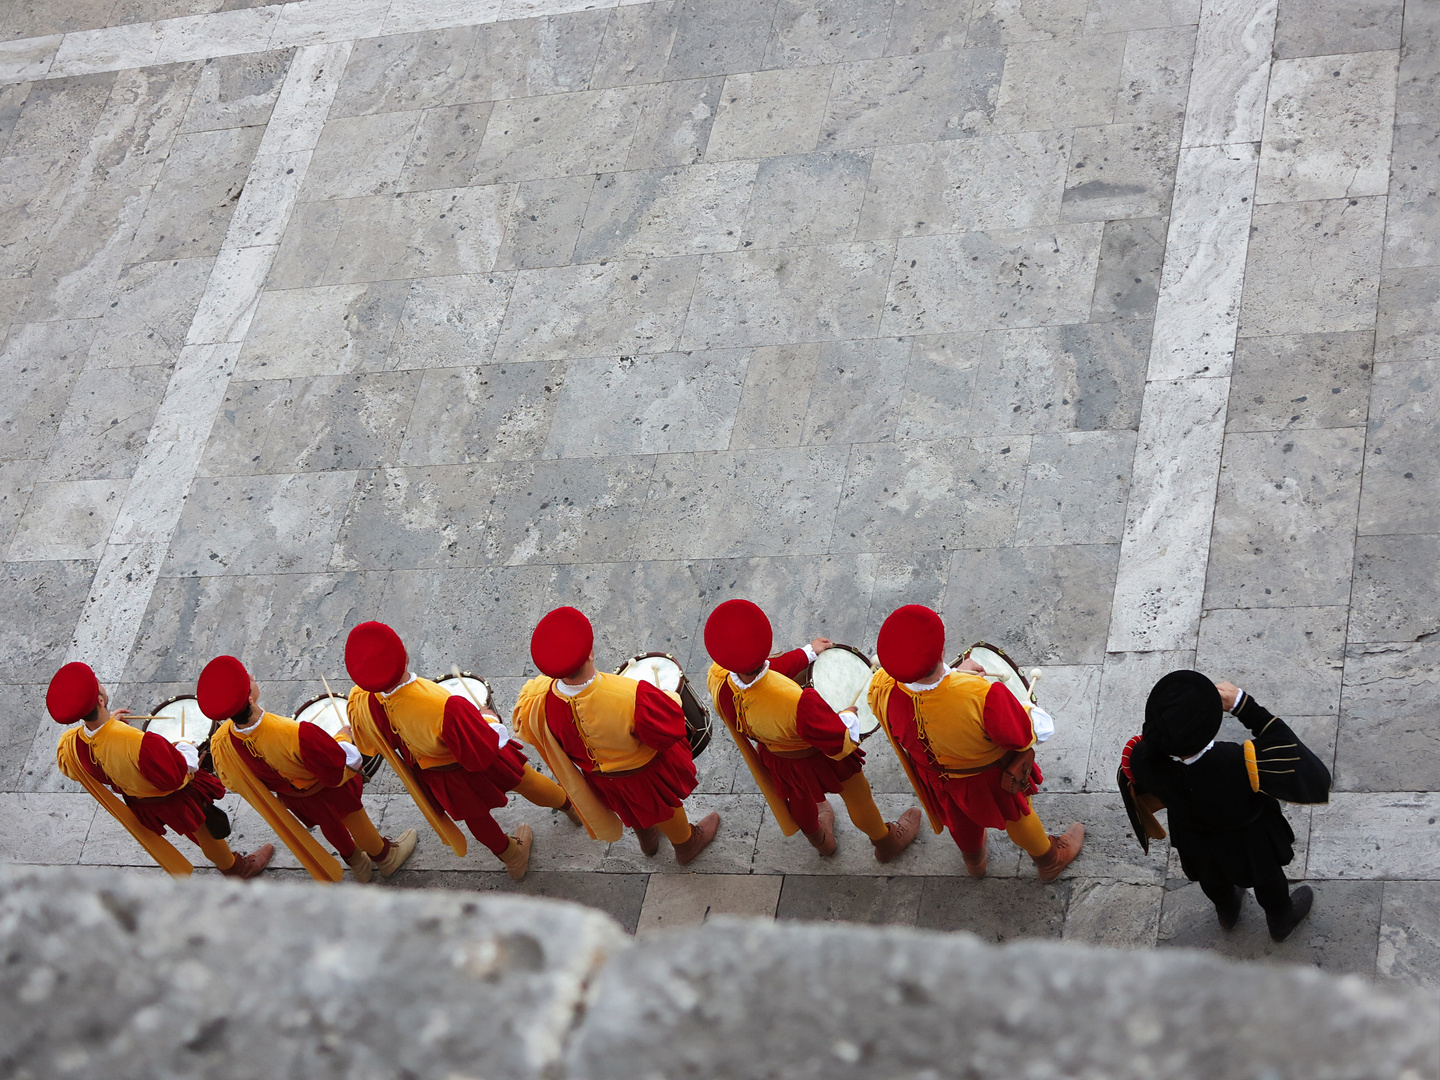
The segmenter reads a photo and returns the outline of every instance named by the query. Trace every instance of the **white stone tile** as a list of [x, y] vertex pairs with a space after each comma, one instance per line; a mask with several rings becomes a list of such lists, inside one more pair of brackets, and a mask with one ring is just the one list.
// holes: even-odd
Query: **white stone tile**
[[1228, 379], [1194, 379], [1148, 383], [1144, 397], [1130, 496], [1114, 594], [1108, 648], [1110, 652], [1143, 652], [1194, 648], [1197, 640], [1217, 487], [1229, 385]]
[[287, 153], [257, 155], [252, 164], [241, 198], [232, 215], [224, 244], [229, 249], [279, 245], [307, 172], [313, 151], [306, 150]]
[[1384, 51], [1341, 56], [1306, 57], [1277, 61], [1272, 71], [1255, 196], [1259, 203], [1346, 198], [1386, 194], [1389, 183], [1398, 51]]
[[496, 20], [501, 7], [501, 0], [392, 0], [381, 30], [382, 36], [488, 23]]
[[43, 78], [49, 71], [62, 41], [62, 35], [47, 36], [0, 42], [0, 83], [20, 82]]
[[1440, 792], [1359, 793], [1334, 792], [1328, 805], [1313, 808], [1307, 870], [1309, 878], [1435, 880], [1440, 878]]
[[503, 0], [497, 18], [501, 20], [507, 20], [556, 15], [580, 11], [612, 8], [617, 6], [617, 0]]
[[223, 248], [217, 257], [206, 291], [200, 302], [186, 340], [187, 345], [243, 341], [248, 330], [265, 280], [279, 246], [271, 245], [245, 248]]
[[1077, 882], [1067, 907], [1063, 936], [1067, 942], [1111, 948], [1152, 948], [1155, 944], [1159, 928], [1161, 903], [1164, 893], [1164, 885], [1082, 880]]
[[0, 793], [0, 860], [19, 863], [58, 865], [74, 864], [78, 861], [98, 805], [86, 791], [71, 791], [37, 794]]
[[384, 23], [390, 0], [302, 0], [302, 2], [282, 5], [281, 12], [269, 42], [269, 49], [354, 41], [358, 39], [378, 36]]
[[1206, 0], [1201, 9], [1182, 146], [1189, 147], [1258, 141], [1261, 137], [1278, 0]]
[[105, 548], [72, 642], [69, 659], [81, 659], [90, 664], [102, 682], [116, 682], [122, 677], [132, 642], [144, 617], [165, 550], [164, 544], [112, 544]]
[[234, 369], [241, 347], [237, 342], [183, 347], [153, 423], [150, 442], [197, 442], [203, 445], [210, 432], [215, 414], [225, 396], [225, 385]]
[[160, 35], [154, 63], [166, 64], [265, 51], [284, 7], [279, 4], [169, 19], [157, 23]]
[[161, 36], [161, 24], [157, 22], [143, 22], [65, 34], [47, 74], [51, 78], [144, 67], [155, 63]]
[[1201, 376], [1228, 376], [1232, 366], [1245, 271], [1257, 161], [1256, 149], [1250, 144], [1191, 148], [1180, 152], [1152, 343], [1148, 379], [1159, 380]]
[[275, 155], [314, 149], [324, 126], [330, 105], [340, 84], [353, 43], [349, 40], [307, 46], [297, 51], [273, 110], [257, 155]]
[[1038, 704], [1053, 716], [1056, 730], [1049, 740], [1037, 747], [1037, 757], [1045, 777], [1044, 790], [1054, 792], [1077, 791], [1085, 786], [1100, 692], [1102, 665], [1057, 666], [1042, 667], [1042, 676], [1035, 688]]

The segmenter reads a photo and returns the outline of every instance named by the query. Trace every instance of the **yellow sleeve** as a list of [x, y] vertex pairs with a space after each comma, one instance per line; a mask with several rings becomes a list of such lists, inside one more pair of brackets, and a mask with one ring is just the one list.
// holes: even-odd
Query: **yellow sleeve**
[[362, 755], [373, 756], [381, 753], [382, 749], [377, 739], [372, 736], [373, 720], [369, 704], [369, 693], [357, 687], [352, 687], [347, 702], [347, 718], [354, 736], [354, 743]]

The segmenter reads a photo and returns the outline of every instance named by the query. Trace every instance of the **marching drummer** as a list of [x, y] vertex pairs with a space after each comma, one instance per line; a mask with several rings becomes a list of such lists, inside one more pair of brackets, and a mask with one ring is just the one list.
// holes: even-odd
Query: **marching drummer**
[[708, 618], [704, 633], [706, 649], [714, 662], [708, 672], [709, 692], [786, 836], [800, 830], [822, 857], [835, 853], [834, 813], [825, 795], [839, 793], [853, 824], [869, 837], [879, 862], [888, 864], [918, 836], [921, 811], [911, 807], [894, 823], [885, 822], [863, 773], [864, 753], [859, 746], [860, 726], [854, 705], [837, 714], [813, 688], [800, 688], [794, 678], [833, 643], [821, 637], [803, 647], [770, 658], [773, 635], [771, 623], [761, 608], [746, 599], [731, 599], [719, 605]]
[[188, 876], [194, 868], [164, 837], [167, 827], [191, 840], [224, 876], [251, 879], [263, 871], [273, 855], [273, 845], [265, 844], [248, 854], [233, 853], [225, 839], [230, 831], [228, 819], [214, 803], [226, 793], [217, 777], [199, 767], [199, 753], [193, 744], [183, 741], [173, 744], [157, 733], [140, 731], [126, 722], [126, 710], [109, 710], [107, 693], [88, 664], [74, 662], [64, 665], [51, 680], [46, 697], [47, 710], [58, 724], [84, 723], [63, 735], [57, 751], [57, 764], [64, 775], [85, 787], [99, 803], [134, 836], [163, 869], [173, 876]]
[[416, 846], [417, 832], [411, 828], [393, 840], [381, 836], [362, 804], [361, 756], [345, 727], [338, 738], [315, 724], [273, 714], [259, 706], [259, 686], [237, 657], [219, 656], [206, 665], [197, 684], [199, 709], [210, 719], [223, 722], [209, 744], [217, 773], [229, 789], [240, 794], [267, 822], [317, 880], [338, 880], [338, 869], [307, 831], [318, 826], [359, 882], [369, 882], [375, 868], [387, 879], [408, 859]]
[[453, 821], [464, 821], [474, 836], [500, 859], [513, 879], [522, 879], [528, 867], [534, 830], [523, 824], [510, 836], [493, 819], [491, 811], [506, 804], [511, 790], [536, 805], [562, 811], [577, 825], [581, 823], [562, 788], [530, 767], [519, 745], [493, 712], [477, 708], [471, 701], [411, 672], [408, 653], [399, 635], [386, 624], [371, 621], [356, 626], [348, 636], [345, 652], [346, 669], [356, 684], [347, 701], [347, 712], [356, 745], [363, 754], [383, 754], [439, 836], [458, 855], [465, 855], [466, 843]]
[[877, 648], [882, 669], [870, 683], [870, 706], [882, 723], [937, 833], [948, 825], [971, 877], [984, 878], [987, 866], [986, 828], [1002, 829], [1034, 859], [1041, 882], [1053, 882], [1081, 850], [1085, 829], [1075, 822], [1060, 836], [1048, 835], [1028, 800], [1043, 778], [1034, 763], [1035, 734], [1027, 711], [1003, 683], [990, 683], [971, 660], [952, 670], [943, 660], [945, 633], [939, 614], [921, 605], [906, 605], [891, 613], [880, 630]]
[[619, 840], [625, 826], [634, 830], [645, 856], [655, 856], [662, 833], [671, 842], [680, 865], [691, 863], [716, 836], [721, 818], [713, 812], [692, 826], [682, 805], [698, 782], [679, 697], [646, 682], [600, 672], [595, 667], [593, 628], [584, 614], [572, 607], [560, 607], [543, 616], [532, 635], [531, 654], [542, 675], [525, 683], [513, 713], [519, 731], [538, 751], [571, 798], [592, 837], [607, 841]]

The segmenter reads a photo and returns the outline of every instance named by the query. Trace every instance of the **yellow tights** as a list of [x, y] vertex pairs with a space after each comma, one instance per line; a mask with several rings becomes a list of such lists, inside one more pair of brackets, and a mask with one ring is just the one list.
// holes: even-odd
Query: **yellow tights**
[[512, 790], [523, 798], [535, 805], [553, 809], [557, 809], [565, 805], [567, 798], [565, 791], [554, 781], [537, 772], [534, 768], [527, 764], [521, 779]]
[[840, 794], [852, 823], [875, 842], [888, 835], [889, 828], [875, 803], [868, 781], [863, 773], [857, 773], [843, 783]]

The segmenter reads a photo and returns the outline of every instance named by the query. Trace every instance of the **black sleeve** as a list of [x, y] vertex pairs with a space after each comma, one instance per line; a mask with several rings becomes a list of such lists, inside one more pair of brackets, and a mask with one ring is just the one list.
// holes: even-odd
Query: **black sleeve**
[[1331, 775], [1327, 767], [1296, 735], [1283, 720], [1274, 716], [1247, 694], [1236, 717], [1252, 732], [1260, 790], [1276, 799], [1299, 804], [1327, 804], [1331, 783]]

